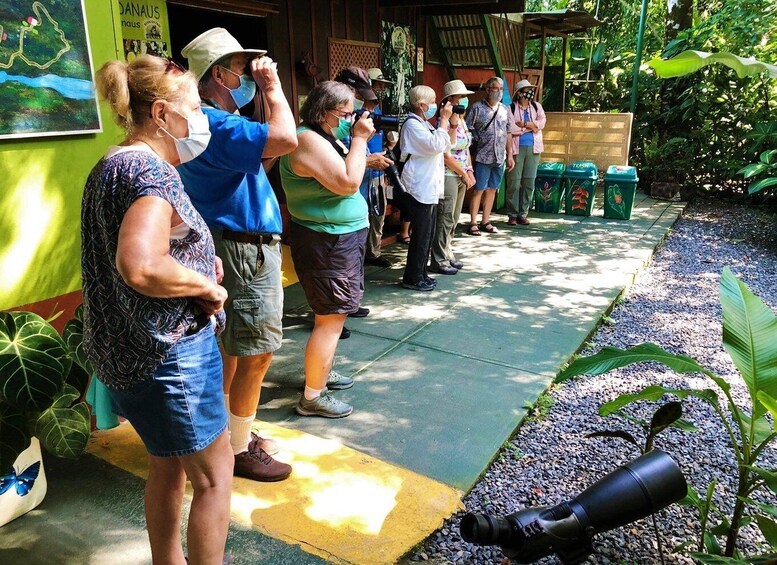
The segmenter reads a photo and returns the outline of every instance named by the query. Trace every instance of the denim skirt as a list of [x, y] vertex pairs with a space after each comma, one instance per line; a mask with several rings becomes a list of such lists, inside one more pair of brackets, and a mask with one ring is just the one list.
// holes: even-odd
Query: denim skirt
[[130, 421], [143, 442], [149, 454], [160, 457], [184, 456], [203, 450], [222, 434], [227, 426], [227, 417], [222, 386], [223, 374], [221, 357], [212, 325], [208, 325], [197, 333], [181, 338], [173, 347], [163, 362], [149, 378], [128, 390], [109, 389], [111, 396], [114, 412]]

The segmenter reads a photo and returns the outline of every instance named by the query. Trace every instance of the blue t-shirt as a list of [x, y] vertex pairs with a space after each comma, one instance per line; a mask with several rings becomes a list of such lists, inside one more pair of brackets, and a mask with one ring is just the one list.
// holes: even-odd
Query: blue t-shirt
[[203, 110], [208, 118], [211, 135], [210, 141], [205, 151], [195, 159], [177, 167], [186, 191], [195, 207], [211, 229], [224, 229], [247, 233], [282, 233], [282, 221], [278, 201], [268, 180], [261, 161], [270, 126], [225, 111], [204, 106]]
[[[519, 139], [519, 146], [524, 147], [533, 147], [534, 143], [534, 134], [532, 131], [528, 131], [528, 132], [521, 135]], [[523, 121], [528, 122], [531, 120], [528, 109], [527, 107], [524, 111]]]
[[[367, 145], [367, 155], [375, 153], [382, 153], [384, 150], [383, 144], [384, 138], [383, 130], [378, 129], [375, 135], [368, 140]], [[384, 174], [383, 171], [369, 168], [365, 170], [365, 174], [359, 189], [359, 191], [366, 200], [368, 196], [369, 185], [370, 179], [378, 178]], [[376, 107], [371, 113], [370, 115], [383, 115], [380, 109]], [[350, 138], [348, 138], [348, 147], [350, 147]]]

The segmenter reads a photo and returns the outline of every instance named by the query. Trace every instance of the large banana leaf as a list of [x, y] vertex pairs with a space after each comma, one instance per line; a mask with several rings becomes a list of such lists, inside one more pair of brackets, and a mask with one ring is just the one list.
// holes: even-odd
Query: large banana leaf
[[648, 62], [648, 66], [652, 67], [660, 78], [670, 78], [683, 76], [694, 73], [704, 67], [714, 63], [720, 63], [735, 70], [739, 78], [766, 72], [773, 78], [777, 78], [777, 66], [725, 52], [712, 53], [692, 50], [688, 50], [680, 53], [674, 57], [667, 59], [656, 58]]
[[90, 423], [90, 413], [86, 403], [82, 402], [72, 405], [79, 399], [80, 395], [76, 389], [69, 385], [65, 385], [62, 392], [55, 400], [51, 407], [42, 413], [35, 424], [35, 434], [47, 451], [57, 456], [74, 459], [80, 456], [84, 451], [91, 432]]
[[50, 324], [35, 314], [28, 312], [0, 312], [0, 399], [17, 406], [24, 411], [42, 411], [49, 407], [54, 398], [61, 390], [72, 362], [67, 352], [66, 344]]
[[747, 286], [734, 276], [727, 266], [721, 278], [720, 289], [720, 297], [723, 315], [723, 344], [736, 366], [748, 388], [751, 397], [753, 409], [753, 419], [758, 419], [765, 413], [766, 409], [757, 394], [762, 391], [771, 398], [777, 398], [777, 318], [768, 306], [750, 291]]
[[689, 396], [694, 396], [714, 405], [718, 405], [718, 398], [716, 393], [710, 389], [678, 389], [666, 387], [659, 385], [651, 385], [636, 393], [630, 394], [623, 394], [601, 406], [599, 412], [600, 416], [608, 416], [620, 410], [629, 404], [639, 401], [651, 401], [655, 402], [667, 394], [676, 396], [683, 399]]
[[19, 454], [23, 451], [30, 445], [31, 437], [27, 424], [27, 419], [21, 410], [7, 403], [0, 402], [0, 475], [6, 474], [12, 467]]
[[614, 347], [605, 347], [597, 354], [586, 357], [579, 357], [558, 375], [555, 382], [561, 382], [582, 374], [598, 375], [639, 362], [652, 361], [659, 362], [680, 373], [698, 372], [710, 375], [710, 371], [700, 365], [690, 357], [669, 353], [654, 343], [644, 343], [625, 350]]

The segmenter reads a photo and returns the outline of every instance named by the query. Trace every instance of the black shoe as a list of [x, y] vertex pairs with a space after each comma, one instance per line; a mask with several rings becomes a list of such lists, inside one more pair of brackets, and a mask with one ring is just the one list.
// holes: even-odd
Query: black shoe
[[367, 308], [360, 307], [355, 311], [348, 314], [347, 315], [348, 317], [357, 318], [363, 318], [369, 315], [370, 310]]
[[459, 270], [451, 266], [446, 266], [442, 265], [438, 267], [430, 267], [429, 270], [435, 273], [446, 275], [456, 275]]
[[432, 285], [435, 286], [437, 285], [437, 280], [431, 277], [427, 276], [425, 276], [424, 279], [427, 283]]
[[458, 270], [461, 270], [463, 267], [464, 266], [462, 262], [455, 260], [451, 260], [450, 263], [451, 267], [452, 267]]
[[348, 328], [344, 327], [343, 328], [339, 339], [347, 339], [351, 336], [351, 332]]
[[389, 267], [393, 264], [389, 260], [381, 256], [372, 258], [370, 257], [365, 257], [365, 264], [380, 267]]
[[435, 284], [429, 282], [425, 280], [422, 280], [414, 284], [403, 282], [401, 284], [402, 288], [419, 291], [430, 291], [435, 288]]

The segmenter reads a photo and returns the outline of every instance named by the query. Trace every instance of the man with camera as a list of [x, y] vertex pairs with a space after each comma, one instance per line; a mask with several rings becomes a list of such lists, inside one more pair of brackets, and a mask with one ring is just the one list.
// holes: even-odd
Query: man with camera
[[[197, 80], [204, 112], [208, 119], [211, 137], [208, 147], [199, 157], [179, 167], [179, 172], [193, 204], [206, 221], [213, 235], [217, 255], [223, 260], [224, 276], [222, 284], [228, 291], [226, 328], [221, 336], [225, 401], [229, 415], [230, 440], [235, 456], [234, 475], [260, 481], [284, 480], [291, 472], [291, 466], [273, 459], [269, 453], [277, 450], [272, 441], [262, 439], [251, 431], [260, 399], [261, 386], [274, 352], [281, 346], [283, 301], [280, 241], [282, 226], [279, 204], [265, 173], [262, 160], [287, 154], [297, 147], [296, 125], [290, 108], [282, 90], [275, 63], [260, 49], [245, 49], [224, 28], [213, 28], [193, 40], [181, 51]], [[262, 123], [237, 115], [236, 111], [254, 99], [258, 86], [271, 112], [268, 122]]]

